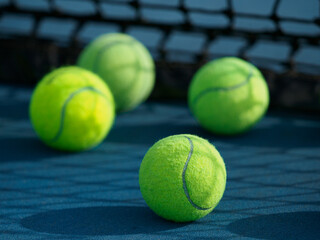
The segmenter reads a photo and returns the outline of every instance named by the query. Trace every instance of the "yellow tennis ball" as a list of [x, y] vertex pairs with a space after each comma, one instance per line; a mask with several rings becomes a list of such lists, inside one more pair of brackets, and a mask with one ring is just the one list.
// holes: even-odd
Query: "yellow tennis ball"
[[268, 87], [261, 72], [253, 65], [241, 59], [233, 57], [227, 57], [212, 61], [203, 66], [194, 76], [189, 87], [188, 100], [190, 108], [193, 114], [202, 126], [206, 129], [214, 133], [230, 135], [240, 133], [249, 129], [261, 119], [267, 110], [269, 103], [269, 94]]
[[153, 89], [155, 76], [154, 63], [152, 58], [147, 49], [138, 41], [129, 35], [117, 33], [106, 34], [99, 37], [90, 43], [82, 52], [78, 60], [78, 66], [85, 68], [99, 75], [108, 85], [114, 97], [117, 111], [126, 111], [134, 108], [147, 99]]
[[223, 195], [226, 183], [226, 171], [224, 162], [218, 151], [207, 141], [199, 137], [192, 135], [185, 134], [183, 135], [175, 135], [162, 139], [154, 144], [148, 151], [144, 157], [140, 167], [139, 176], [140, 189], [143, 197], [149, 207], [157, 214], [165, 219], [180, 222], [186, 222], [196, 220], [210, 213], [216, 207]]
[[30, 109], [30, 116], [33, 127], [39, 137], [48, 145], [57, 149], [72, 151], [78, 151], [92, 148], [100, 143], [105, 137], [113, 124], [115, 112], [114, 105], [114, 101], [110, 91], [105, 83], [96, 75], [86, 70], [76, 67], [63, 67], [53, 71], [45, 76], [43, 78], [36, 87], [31, 98]]

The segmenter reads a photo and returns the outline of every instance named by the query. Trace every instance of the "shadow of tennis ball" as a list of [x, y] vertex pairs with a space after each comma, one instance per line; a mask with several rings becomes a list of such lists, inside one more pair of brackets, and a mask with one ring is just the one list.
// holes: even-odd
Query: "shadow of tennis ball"
[[231, 232], [235, 233], [242, 236], [261, 239], [279, 240], [288, 239], [292, 240], [305, 239], [318, 239], [320, 232], [320, 212], [293, 212], [291, 213], [283, 213], [267, 215], [263, 215], [239, 220], [235, 221], [228, 225], [227, 229]]
[[166, 221], [157, 216], [147, 207], [131, 207], [125, 206], [121, 207], [99, 207], [77, 208], [50, 211], [33, 215], [25, 218], [21, 220], [21, 225], [26, 228], [30, 229], [34, 231], [54, 234], [73, 235], [89, 235], [93, 236], [104, 235], [123, 235], [145, 233], [154, 233], [177, 228], [185, 226], [187, 224], [180, 224]]

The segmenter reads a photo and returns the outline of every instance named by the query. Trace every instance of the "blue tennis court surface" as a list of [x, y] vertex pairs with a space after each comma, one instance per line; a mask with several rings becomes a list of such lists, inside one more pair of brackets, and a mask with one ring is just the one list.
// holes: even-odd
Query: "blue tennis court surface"
[[[249, 133], [235, 137], [222, 137], [211, 135], [199, 127], [184, 103], [166, 102], [149, 102], [130, 112], [119, 115], [111, 132], [107, 138], [99, 147], [87, 152], [71, 154], [52, 150], [43, 145], [37, 138], [28, 119], [28, 106], [31, 90], [0, 86], [0, 240], [23, 239], [33, 240], [40, 239], [91, 239], [240, 239], [320, 239], [320, 118], [275, 112], [271, 112]], [[158, 139], [171, 135], [182, 133], [196, 134], [210, 140], [220, 152], [225, 161], [228, 175], [227, 187], [223, 199], [212, 213], [196, 222], [180, 224], [165, 221], [153, 214], [146, 205], [139, 190], [138, 173], [141, 160], [148, 149]]]

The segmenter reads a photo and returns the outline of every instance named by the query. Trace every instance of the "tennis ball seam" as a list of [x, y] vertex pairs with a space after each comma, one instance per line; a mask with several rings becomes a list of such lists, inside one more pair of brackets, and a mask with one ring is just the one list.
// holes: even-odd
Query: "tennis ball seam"
[[110, 103], [110, 101], [102, 92], [91, 86], [85, 86], [87, 87], [83, 87], [71, 93], [66, 100], [63, 105], [61, 110], [60, 123], [59, 128], [56, 135], [49, 141], [54, 142], [58, 140], [62, 133], [63, 132], [65, 115], [66, 109], [68, 104], [72, 99], [74, 97], [78, 94], [85, 91], [90, 91], [94, 93], [96, 93], [102, 96], [103, 97]]
[[188, 165], [193, 153], [194, 148], [192, 140], [189, 137], [185, 136], [184, 137], [189, 141], [190, 145], [190, 150], [185, 164], [183, 170], [182, 176], [183, 186], [184, 192], [190, 204], [195, 208], [199, 210], [208, 210], [212, 208], [213, 207], [205, 208], [201, 207], [195, 204], [192, 200], [188, 191], [185, 176]]
[[[140, 61], [139, 60], [139, 54], [137, 49], [136, 48], [137, 45], [136, 42], [132, 42], [136, 45], [131, 46], [135, 54], [136, 58], [135, 64], [137, 69], [141, 72], [139, 73], [137, 71], [135, 78], [133, 79], [136, 79], [138, 74], [143, 74], [147, 73], [149, 74], [153, 72], [154, 68], [153, 64], [152, 66], [147, 68], [147, 67], [142, 66]], [[148, 97], [148, 93], [147, 95], [143, 94], [146, 90], [146, 84], [144, 84], [141, 89], [140, 94], [141, 92], [142, 96]], [[138, 80], [145, 82], [144, 80], [146, 77], [146, 75], [144, 75], [144, 77], [139, 78], [139, 76], [138, 75]], [[133, 80], [132, 82], [134, 82]]]
[[[102, 46], [96, 55], [92, 69], [92, 71], [99, 75], [100, 67], [99, 63], [104, 53], [114, 46], [118, 45], [119, 44], [123, 44], [131, 46], [132, 49], [134, 54], [135, 58], [133, 65], [135, 70], [135, 74], [131, 80], [131, 82], [127, 88], [127, 89], [131, 89], [133, 84], [137, 83], [136, 79], [143, 81], [144, 78], [139, 78], [139, 74], [142, 72], [143, 73], [150, 73], [154, 70], [154, 66], [148, 67], [142, 66], [141, 62], [139, 60], [139, 53], [135, 47], [137, 44], [136, 40], [126, 40], [118, 41], [120, 40], [115, 40]], [[115, 70], [114, 68], [109, 70], [107, 68], [107, 72], [111, 70], [113, 71]], [[145, 92], [144, 87], [142, 90], [141, 88], [141, 92]], [[123, 90], [124, 93], [128, 90]], [[117, 95], [114, 97], [117, 98]]]
[[211, 92], [222, 91], [229, 91], [234, 90], [243, 86], [247, 85], [251, 79], [253, 75], [253, 70], [254, 70], [252, 65], [250, 65], [248, 77], [247, 75], [246, 79], [242, 82], [240, 82], [240, 83], [233, 86], [227, 87], [214, 87], [206, 89], [199, 93], [192, 101], [191, 106], [197, 105], [196, 104], [200, 98], [207, 94]]
[[[98, 73], [100, 69], [98, 62], [100, 62], [100, 59], [103, 54], [104, 53], [112, 47], [118, 44], [122, 44], [133, 45], [135, 44], [135, 40], [123, 41], [116, 40], [102, 46], [100, 50], [98, 52], [94, 62], [92, 70], [94, 71], [92, 72]], [[147, 72], [154, 70], [151, 68], [146, 68], [141, 66], [140, 62], [136, 60], [134, 64], [134, 65], [138, 66], [138, 70], [143, 71], [149, 71]], [[136, 56], [137, 54], [137, 53], [133, 46], [132, 50], [133, 48]], [[113, 68], [112, 70], [114, 70]]]

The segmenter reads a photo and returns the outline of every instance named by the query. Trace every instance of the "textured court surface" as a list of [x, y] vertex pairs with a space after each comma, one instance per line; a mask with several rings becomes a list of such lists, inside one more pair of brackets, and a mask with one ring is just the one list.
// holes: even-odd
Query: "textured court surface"
[[[272, 112], [248, 134], [231, 138], [213, 136], [199, 128], [187, 109], [186, 105], [169, 102], [144, 104], [136, 110], [119, 116], [113, 129], [107, 139], [97, 148], [88, 152], [73, 154], [54, 151], [46, 147], [36, 138], [28, 119], [28, 103], [31, 91], [1, 86], [0, 93], [0, 240], [23, 239], [78, 239], [217, 239], [319, 239], [320, 233], [320, 118], [284, 114]], [[186, 224], [178, 224], [165, 221], [159, 218], [148, 209], [139, 191], [138, 178], [139, 165], [146, 151], [157, 140], [170, 134], [191, 133], [207, 138], [216, 146], [225, 160], [228, 174], [227, 188], [224, 197], [213, 213], [198, 221]]]

